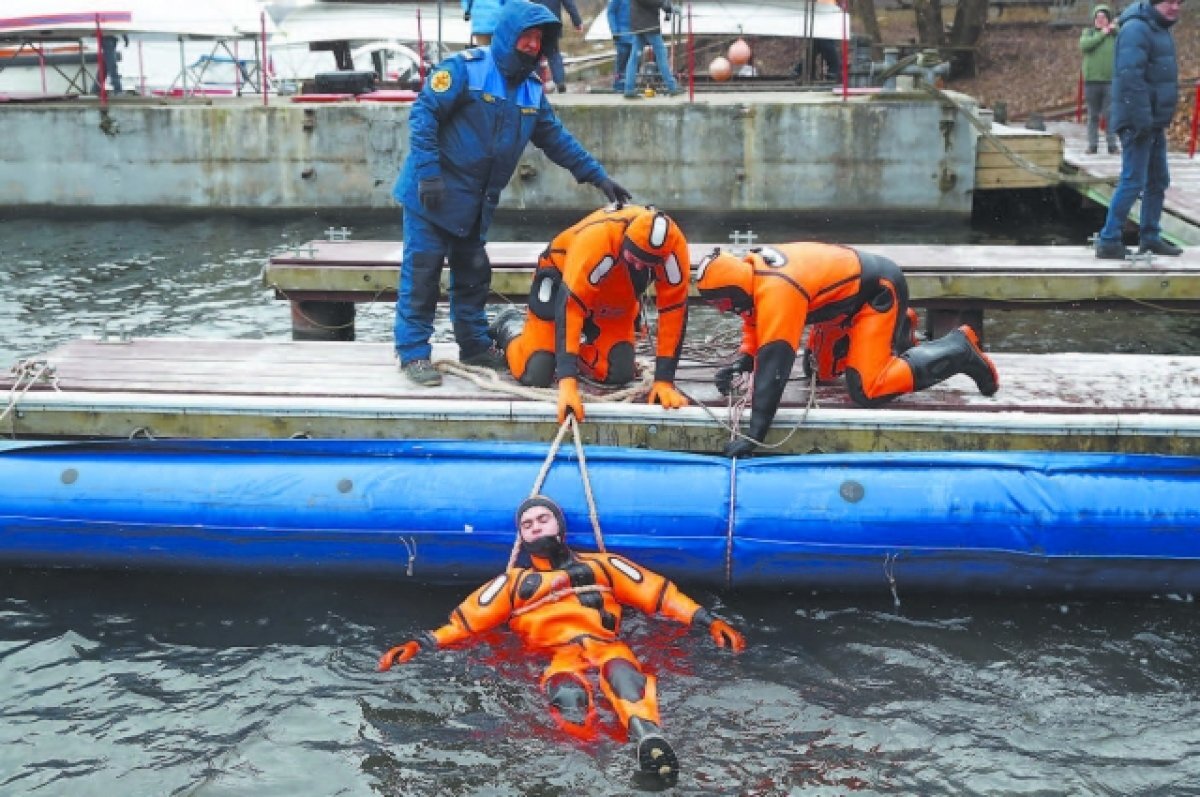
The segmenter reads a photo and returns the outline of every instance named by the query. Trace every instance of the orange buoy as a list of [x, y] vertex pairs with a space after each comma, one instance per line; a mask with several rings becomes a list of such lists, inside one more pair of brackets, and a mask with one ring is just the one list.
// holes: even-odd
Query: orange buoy
[[724, 56], [718, 56], [711, 61], [709, 67], [709, 75], [714, 81], [721, 82], [728, 81], [732, 75], [732, 65]]
[[745, 40], [740, 38], [730, 45], [727, 55], [729, 62], [733, 65], [738, 67], [746, 65], [750, 61], [752, 54], [751, 48]]

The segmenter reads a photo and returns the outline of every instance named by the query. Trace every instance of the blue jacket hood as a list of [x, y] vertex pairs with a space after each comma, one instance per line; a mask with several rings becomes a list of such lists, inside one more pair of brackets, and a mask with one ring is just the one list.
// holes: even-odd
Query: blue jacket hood
[[509, 0], [502, 9], [494, 31], [490, 47], [495, 63], [507, 80], [518, 82], [528, 77], [537, 66], [536, 59], [530, 64], [528, 57], [516, 50], [516, 43], [522, 32], [533, 27], [542, 27], [544, 34], [561, 34], [562, 24], [546, 7], [528, 0]]

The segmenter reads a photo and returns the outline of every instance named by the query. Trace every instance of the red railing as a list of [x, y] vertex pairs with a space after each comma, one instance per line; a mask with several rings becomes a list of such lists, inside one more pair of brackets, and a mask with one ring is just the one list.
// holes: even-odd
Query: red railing
[[1200, 128], [1200, 80], [1197, 80], [1192, 115], [1188, 152], [1189, 158], [1194, 158], [1197, 146], [1197, 140], [1198, 128]]

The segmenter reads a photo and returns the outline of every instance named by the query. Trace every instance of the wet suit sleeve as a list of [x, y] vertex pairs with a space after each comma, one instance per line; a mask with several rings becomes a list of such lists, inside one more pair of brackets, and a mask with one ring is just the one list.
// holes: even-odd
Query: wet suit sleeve
[[585, 320], [602, 288], [604, 276], [616, 265], [605, 235], [598, 226], [580, 232], [569, 246], [563, 262], [563, 278], [557, 301], [555, 332], [556, 344], [556, 375], [559, 379], [579, 376], [578, 355]]
[[680, 236], [667, 262], [663, 267], [662, 278], [656, 281], [656, 305], [659, 313], [656, 349], [655, 381], [674, 382], [683, 343], [687, 323], [690, 257], [686, 241]]
[[430, 87], [435, 84], [432, 75], [421, 90], [411, 110], [409, 119], [411, 151], [409, 157], [413, 159], [417, 180], [425, 180], [441, 177], [439, 134], [441, 125], [446, 124], [458, 109], [468, 92], [465, 69], [460, 58], [451, 58], [439, 65], [434, 71], [447, 71], [451, 76], [448, 89], [442, 92], [436, 92]]
[[479, 588], [451, 612], [449, 620], [446, 624], [422, 636], [421, 642], [435, 648], [443, 647], [460, 643], [478, 634], [499, 626], [508, 620], [513, 610], [511, 583], [516, 574], [512, 571], [496, 577]]
[[575, 178], [578, 183], [595, 183], [608, 177], [604, 168], [578, 141], [561, 123], [548, 101], [543, 97], [538, 112], [538, 119], [531, 141], [545, 153], [550, 160], [569, 171]]
[[790, 281], [781, 280], [767, 286], [760, 299], [756, 300], [755, 313], [758, 337], [762, 342], [757, 351], [754, 375], [754, 386], [749, 437], [760, 442], [764, 440], [778, 409], [792, 369], [805, 324], [809, 302], [801, 289]]
[[690, 625], [701, 606], [677, 588], [673, 582], [658, 574], [640, 566], [621, 556], [609, 555], [605, 563], [612, 585], [614, 597], [623, 605], [632, 606], [647, 615], [659, 615], [685, 625]]

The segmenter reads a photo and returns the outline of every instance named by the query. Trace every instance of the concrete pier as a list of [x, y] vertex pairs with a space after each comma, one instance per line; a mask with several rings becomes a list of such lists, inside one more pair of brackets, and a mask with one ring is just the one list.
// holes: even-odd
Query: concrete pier
[[[790, 91], [647, 99], [634, 103], [609, 94], [559, 95], [553, 102], [564, 124], [638, 199], [676, 211], [781, 211], [835, 216], [881, 213], [950, 219], [969, 217], [975, 181], [977, 132], [963, 116], [975, 101], [958, 94], [951, 103], [920, 92], [871, 94], [843, 99], [826, 92]], [[409, 105], [380, 103], [294, 104], [277, 97], [267, 108], [249, 99], [158, 103], [114, 102], [105, 117], [93, 101], [0, 105], [6, 144], [0, 151], [0, 207], [132, 207], [220, 209], [392, 208], [391, 188], [407, 150]], [[594, 209], [600, 196], [594, 187], [579, 185], [531, 144], [502, 199], [502, 208], [583, 211]]]

